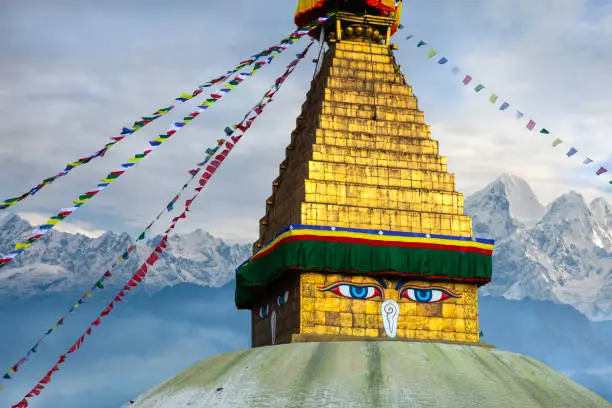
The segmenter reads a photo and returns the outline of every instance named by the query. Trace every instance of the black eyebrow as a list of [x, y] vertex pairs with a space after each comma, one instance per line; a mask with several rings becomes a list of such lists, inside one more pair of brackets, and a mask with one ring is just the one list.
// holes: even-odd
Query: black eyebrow
[[388, 289], [388, 285], [387, 284], [383, 279], [377, 278], [372, 278], [375, 280], [384, 288], [382, 289]]
[[407, 284], [410, 280], [411, 279], [401, 279], [396, 285], [395, 289], [398, 290], [403, 286]]

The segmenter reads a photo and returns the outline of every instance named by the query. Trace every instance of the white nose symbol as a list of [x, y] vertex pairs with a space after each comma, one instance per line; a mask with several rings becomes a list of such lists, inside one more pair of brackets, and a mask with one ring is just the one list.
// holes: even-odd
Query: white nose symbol
[[387, 336], [392, 338], [396, 337], [397, 333], [397, 328], [399, 315], [400, 311], [399, 306], [397, 302], [393, 300], [387, 300], [382, 303], [381, 310], [384, 328]]
[[275, 344], [276, 328], [276, 321], [277, 323], [276, 315], [276, 311], [273, 311], [271, 315], [271, 321], [270, 319], [271, 329], [271, 341], [273, 345]]

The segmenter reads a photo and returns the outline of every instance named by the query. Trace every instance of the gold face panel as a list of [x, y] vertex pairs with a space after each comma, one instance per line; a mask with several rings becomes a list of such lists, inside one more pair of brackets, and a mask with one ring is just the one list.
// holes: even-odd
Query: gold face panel
[[371, 277], [334, 274], [302, 273], [300, 280], [301, 293], [300, 316], [300, 334], [321, 335], [413, 339], [471, 342], [479, 342], [477, 287], [473, 284], [428, 282], [424, 281], [406, 281], [399, 279], [378, 279]]

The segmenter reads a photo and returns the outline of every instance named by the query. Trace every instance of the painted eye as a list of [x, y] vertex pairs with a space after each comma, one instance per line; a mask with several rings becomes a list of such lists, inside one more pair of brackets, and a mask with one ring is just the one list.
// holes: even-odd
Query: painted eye
[[346, 298], [361, 299], [369, 299], [377, 296], [381, 297], [382, 294], [379, 288], [375, 286], [361, 286], [346, 284], [338, 284], [329, 289], [328, 290], [335, 294]]
[[418, 303], [434, 303], [445, 300], [451, 298], [456, 298], [461, 297], [448, 292], [447, 290], [435, 288], [421, 288], [413, 287], [403, 289], [400, 293], [400, 298], [408, 299], [414, 301]]
[[258, 314], [260, 318], [264, 318], [268, 316], [270, 308], [269, 309], [269, 305], [266, 305], [259, 308]]
[[287, 303], [289, 296], [289, 291], [287, 291], [283, 294], [278, 296], [277, 299], [277, 305], [280, 306], [281, 306]]

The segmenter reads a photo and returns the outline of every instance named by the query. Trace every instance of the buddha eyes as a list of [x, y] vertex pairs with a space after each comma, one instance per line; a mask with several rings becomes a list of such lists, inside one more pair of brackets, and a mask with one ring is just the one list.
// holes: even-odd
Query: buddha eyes
[[[288, 303], [290, 293], [289, 291], [285, 291], [284, 293], [276, 297], [276, 305], [280, 307]], [[267, 317], [270, 313], [270, 306], [271, 305], [267, 304], [263, 306], [262, 306], [258, 309], [257, 314], [262, 319]]]
[[408, 287], [401, 290], [399, 295], [401, 299], [407, 299], [419, 303], [434, 303], [442, 301], [451, 298], [457, 298], [461, 296], [453, 294], [448, 291], [444, 289], [438, 288], [428, 288]]
[[352, 284], [342, 283], [333, 285], [321, 290], [325, 291], [329, 291], [334, 294], [340, 296], [347, 298], [356, 299], [363, 299], [361, 300], [370, 299], [376, 297], [382, 297], [382, 292], [380, 288], [376, 286], [364, 285], [358, 285]]
[[[345, 282], [338, 282], [318, 289], [323, 292], [330, 292], [338, 296], [351, 299], [356, 299], [365, 300], [375, 298], [381, 298], [386, 297], [384, 289], [376, 284], [360, 284]], [[403, 288], [399, 288], [398, 294], [400, 299], [405, 299], [419, 303], [434, 303], [443, 301], [450, 298], [459, 298], [462, 296], [453, 293], [449, 290], [438, 287], [422, 287], [405, 285]]]

